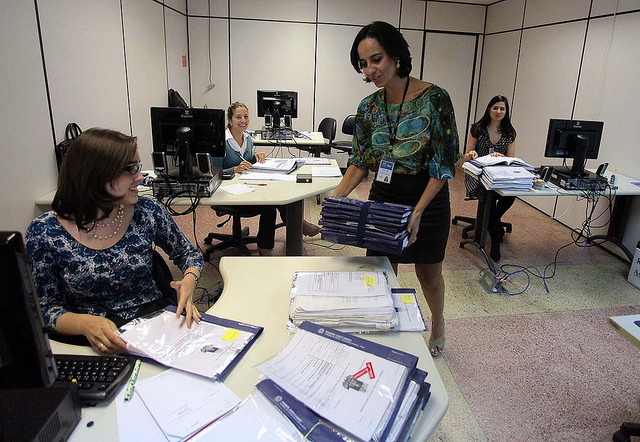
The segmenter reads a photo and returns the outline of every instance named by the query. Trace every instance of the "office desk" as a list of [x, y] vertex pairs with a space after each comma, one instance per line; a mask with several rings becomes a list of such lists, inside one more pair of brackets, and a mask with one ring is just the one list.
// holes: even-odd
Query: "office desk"
[[[268, 181], [266, 186], [254, 186], [256, 191], [236, 196], [219, 189], [210, 197], [200, 199], [200, 204], [212, 206], [257, 205], [287, 205], [286, 232], [286, 255], [291, 256], [302, 256], [302, 223], [304, 211], [304, 199], [311, 196], [315, 196], [336, 188], [342, 177], [315, 177], [312, 183], [299, 183], [287, 181]], [[51, 206], [55, 191], [36, 199], [36, 206]], [[306, 165], [292, 173], [312, 173], [312, 167], [337, 167], [337, 162], [331, 158], [331, 166], [316, 166]], [[232, 180], [223, 181], [220, 187], [243, 182], [242, 175], [237, 174]], [[172, 204], [187, 206], [191, 205], [191, 200], [187, 198], [176, 198]]]
[[[220, 269], [224, 279], [224, 288], [221, 298], [207, 313], [264, 327], [264, 332], [223, 382], [243, 400], [251, 393], [258, 380], [259, 372], [253, 367], [280, 352], [290, 340], [291, 336], [285, 325], [288, 318], [289, 296], [293, 272], [298, 270], [317, 271], [385, 270], [393, 287], [400, 286], [387, 258], [381, 257], [223, 257], [220, 262]], [[419, 357], [418, 367], [428, 372], [427, 381], [431, 383], [431, 396], [413, 432], [413, 440], [424, 441], [432, 434], [448, 408], [449, 398], [421, 333], [400, 333], [372, 334], [362, 336], [367, 339], [408, 352]], [[82, 409], [82, 418], [70, 440], [99, 442], [117, 440], [117, 416], [115, 399], [105, 404]], [[94, 349], [52, 342], [53, 353], [70, 353], [95, 354]], [[158, 364], [143, 362], [138, 379], [154, 376], [166, 369]], [[86, 427], [92, 420], [93, 426]]]
[[291, 140], [264, 140], [259, 136], [253, 136], [253, 142], [255, 146], [264, 146], [294, 148], [313, 153], [315, 157], [319, 157], [325, 144], [322, 132], [301, 132], [307, 137], [295, 137]]
[[[467, 244], [472, 244], [482, 253], [489, 268], [495, 272], [496, 268], [495, 264], [488, 254], [485, 248], [488, 228], [489, 215], [491, 204], [496, 193], [502, 196], [511, 196], [515, 197], [526, 196], [581, 196], [584, 192], [576, 190], [566, 190], [549, 183], [543, 190], [517, 191], [487, 190], [480, 186], [478, 194], [478, 201], [474, 234], [473, 238], [465, 240], [460, 243], [461, 249]], [[624, 245], [622, 241], [633, 196], [640, 195], [640, 187], [631, 183], [639, 181], [626, 176], [618, 174], [617, 190], [615, 190], [615, 200], [607, 234], [603, 235], [596, 235], [589, 238], [589, 242], [598, 240], [611, 242], [616, 245], [624, 252], [628, 259], [632, 261], [633, 255]]]

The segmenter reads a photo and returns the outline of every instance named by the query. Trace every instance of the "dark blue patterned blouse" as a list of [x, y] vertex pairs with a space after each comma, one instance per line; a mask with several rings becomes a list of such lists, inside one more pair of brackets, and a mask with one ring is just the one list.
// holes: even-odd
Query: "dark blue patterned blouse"
[[116, 315], [126, 319], [133, 318], [141, 305], [163, 297], [151, 276], [153, 243], [163, 249], [174, 263], [183, 271], [192, 266], [202, 271], [204, 263], [202, 255], [186, 238], [168, 212], [154, 200], [141, 197], [135, 206], [132, 221], [124, 235], [114, 246], [103, 250], [94, 250], [79, 243], [62, 226], [52, 210], [33, 220], [26, 232], [26, 248], [42, 310], [46, 327], [50, 331], [55, 331], [56, 322], [63, 313], [69, 312], [102, 316]]

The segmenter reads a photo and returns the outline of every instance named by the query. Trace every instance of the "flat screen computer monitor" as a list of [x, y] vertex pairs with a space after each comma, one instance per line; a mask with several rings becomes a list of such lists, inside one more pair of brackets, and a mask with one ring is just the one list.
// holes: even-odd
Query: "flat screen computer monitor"
[[21, 234], [17, 232], [0, 232], [0, 389], [24, 387], [43, 387], [51, 385], [57, 376], [57, 370], [48, 339], [44, 332], [44, 324], [33, 282]]
[[172, 108], [168, 107], [152, 107], [150, 111], [152, 132], [154, 159], [154, 167], [156, 162], [156, 152], [166, 159], [166, 174], [183, 180], [187, 180], [207, 171], [201, 170], [207, 166], [211, 169], [211, 164], [198, 166], [198, 154], [209, 154], [211, 158], [223, 158], [225, 154], [225, 112], [219, 109]]
[[544, 157], [553, 158], [573, 159], [573, 163], [571, 169], [567, 168], [567, 172], [573, 175], [584, 175], [584, 168], [587, 159], [597, 159], [603, 130], [604, 123], [599, 121], [566, 120], [560, 119], [550, 119]]
[[273, 122], [274, 127], [280, 127], [280, 119], [287, 115], [293, 118], [298, 118], [298, 93], [295, 91], [279, 91], [257, 90], [257, 109], [258, 117], [270, 116]]

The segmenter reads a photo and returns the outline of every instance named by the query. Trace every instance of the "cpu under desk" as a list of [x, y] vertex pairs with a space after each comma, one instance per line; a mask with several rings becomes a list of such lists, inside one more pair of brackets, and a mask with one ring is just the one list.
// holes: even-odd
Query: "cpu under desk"
[[[386, 271], [391, 287], [401, 287], [387, 257], [224, 257], [220, 260], [220, 268], [224, 281], [224, 289], [219, 301], [206, 312], [213, 315], [264, 327], [264, 332], [224, 380], [224, 384], [242, 399], [251, 394], [258, 380], [259, 372], [253, 367], [279, 353], [293, 337], [286, 327], [290, 298], [291, 283], [294, 271]], [[413, 332], [390, 332], [364, 335], [366, 339], [407, 352], [419, 357], [418, 367], [428, 373], [426, 380], [431, 384], [431, 396], [413, 432], [412, 440], [425, 441], [434, 432], [448, 408], [449, 397], [421, 333]], [[83, 408], [83, 417], [69, 441], [88, 441], [97, 442], [118, 440], [117, 416], [115, 398], [96, 407]], [[52, 342], [53, 353], [96, 354], [93, 349]], [[138, 379], [143, 379], [160, 373], [166, 369], [155, 363], [143, 362]], [[93, 422], [91, 427], [86, 426], [89, 422]]]
[[[541, 190], [519, 191], [487, 190], [480, 186], [479, 191], [475, 226], [473, 238], [462, 241], [460, 247], [470, 244], [474, 245], [482, 254], [489, 268], [495, 273], [496, 268], [495, 264], [486, 251], [486, 241], [488, 229], [489, 215], [492, 202], [496, 195], [511, 197], [534, 196], [582, 196], [585, 192], [577, 190], [568, 190], [562, 189], [548, 182], [548, 186]], [[640, 194], [640, 187], [631, 183], [638, 181], [624, 175], [618, 174], [618, 180], [613, 209], [609, 224], [607, 235], [596, 235], [589, 238], [589, 242], [598, 240], [611, 242], [619, 247], [631, 262], [634, 256], [622, 242], [632, 198]]]

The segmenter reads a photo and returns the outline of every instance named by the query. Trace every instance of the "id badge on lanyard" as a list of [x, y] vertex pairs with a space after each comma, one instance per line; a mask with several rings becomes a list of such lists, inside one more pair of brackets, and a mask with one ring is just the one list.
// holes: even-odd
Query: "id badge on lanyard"
[[376, 181], [382, 182], [387, 184], [391, 183], [392, 176], [395, 163], [393, 156], [390, 153], [383, 156], [380, 162], [377, 174], [376, 175]]

